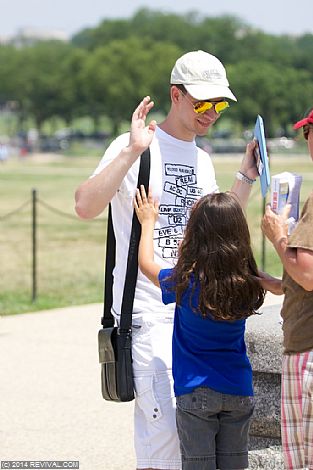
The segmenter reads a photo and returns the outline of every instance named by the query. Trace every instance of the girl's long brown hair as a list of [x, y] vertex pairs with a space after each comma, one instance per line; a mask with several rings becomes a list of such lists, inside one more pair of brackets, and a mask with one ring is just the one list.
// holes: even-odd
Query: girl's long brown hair
[[219, 320], [236, 320], [245, 318], [255, 313], [262, 304], [264, 300], [265, 291], [254, 276], [258, 276], [257, 266], [251, 249], [249, 229], [242, 209], [234, 194], [228, 192], [207, 195], [200, 199], [193, 208], [188, 221], [184, 238], [179, 249], [178, 261], [173, 272], [173, 278], [175, 282], [176, 298], [177, 303], [180, 304], [183, 294], [187, 289], [192, 277], [194, 286], [189, 300], [191, 305], [192, 298], [195, 288], [195, 284], [199, 283], [200, 289], [198, 309], [204, 317], [210, 315]]

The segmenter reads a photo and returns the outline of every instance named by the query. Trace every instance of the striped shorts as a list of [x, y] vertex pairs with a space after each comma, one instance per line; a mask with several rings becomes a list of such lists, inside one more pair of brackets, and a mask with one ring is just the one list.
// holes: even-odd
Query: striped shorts
[[288, 355], [283, 355], [282, 382], [281, 407], [281, 420], [282, 442], [285, 466], [286, 470], [313, 470], [313, 350], [307, 352]]

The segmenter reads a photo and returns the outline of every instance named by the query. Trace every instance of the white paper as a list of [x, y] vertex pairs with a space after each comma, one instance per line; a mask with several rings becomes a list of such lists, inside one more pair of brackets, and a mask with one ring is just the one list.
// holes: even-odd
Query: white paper
[[294, 229], [299, 217], [299, 212], [300, 192], [302, 181], [302, 176], [295, 173], [284, 172], [273, 176], [272, 175], [271, 184], [271, 208], [275, 213], [280, 214], [283, 210], [286, 204], [291, 204], [291, 209], [289, 215], [289, 234]]

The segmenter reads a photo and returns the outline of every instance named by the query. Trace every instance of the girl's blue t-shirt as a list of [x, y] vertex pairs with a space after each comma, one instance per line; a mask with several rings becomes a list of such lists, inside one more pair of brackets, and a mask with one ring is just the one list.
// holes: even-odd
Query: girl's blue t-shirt
[[[191, 281], [189, 287], [183, 295], [181, 301], [181, 305], [176, 304], [175, 313], [172, 348], [173, 356], [173, 367], [174, 389], [176, 397], [191, 392], [196, 388], [205, 386], [221, 393], [246, 396], [253, 396], [252, 369], [246, 353], [246, 348], [244, 339], [245, 329], [245, 320], [229, 321], [220, 321], [210, 317], [203, 318], [199, 310], [195, 313], [190, 306], [190, 294], [195, 287], [192, 299], [192, 307], [197, 309], [199, 302], [199, 285], [193, 286]], [[172, 274], [173, 269], [165, 269], [160, 271], [159, 280], [162, 293], [163, 304], [175, 303], [176, 299], [175, 288], [173, 291], [173, 282], [169, 279]]]

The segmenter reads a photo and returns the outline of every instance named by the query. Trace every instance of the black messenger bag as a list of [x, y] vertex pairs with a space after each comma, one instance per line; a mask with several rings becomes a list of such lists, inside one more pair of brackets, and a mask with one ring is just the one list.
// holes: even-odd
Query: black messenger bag
[[[104, 298], [104, 314], [101, 321], [103, 327], [98, 332], [99, 361], [101, 365], [101, 381], [102, 395], [105, 400], [119, 402], [126, 402], [134, 399], [134, 389], [132, 363], [132, 313], [138, 270], [138, 249], [141, 231], [141, 227], [134, 210], [133, 214], [125, 280], [121, 308], [121, 313], [118, 326], [116, 326], [111, 311], [113, 299], [113, 271], [115, 264], [115, 256], [116, 244], [112, 221], [111, 204], [109, 206], [106, 251]], [[144, 185], [147, 193], [149, 184], [150, 164], [150, 152], [149, 148], [140, 156], [140, 163], [137, 186]]]

